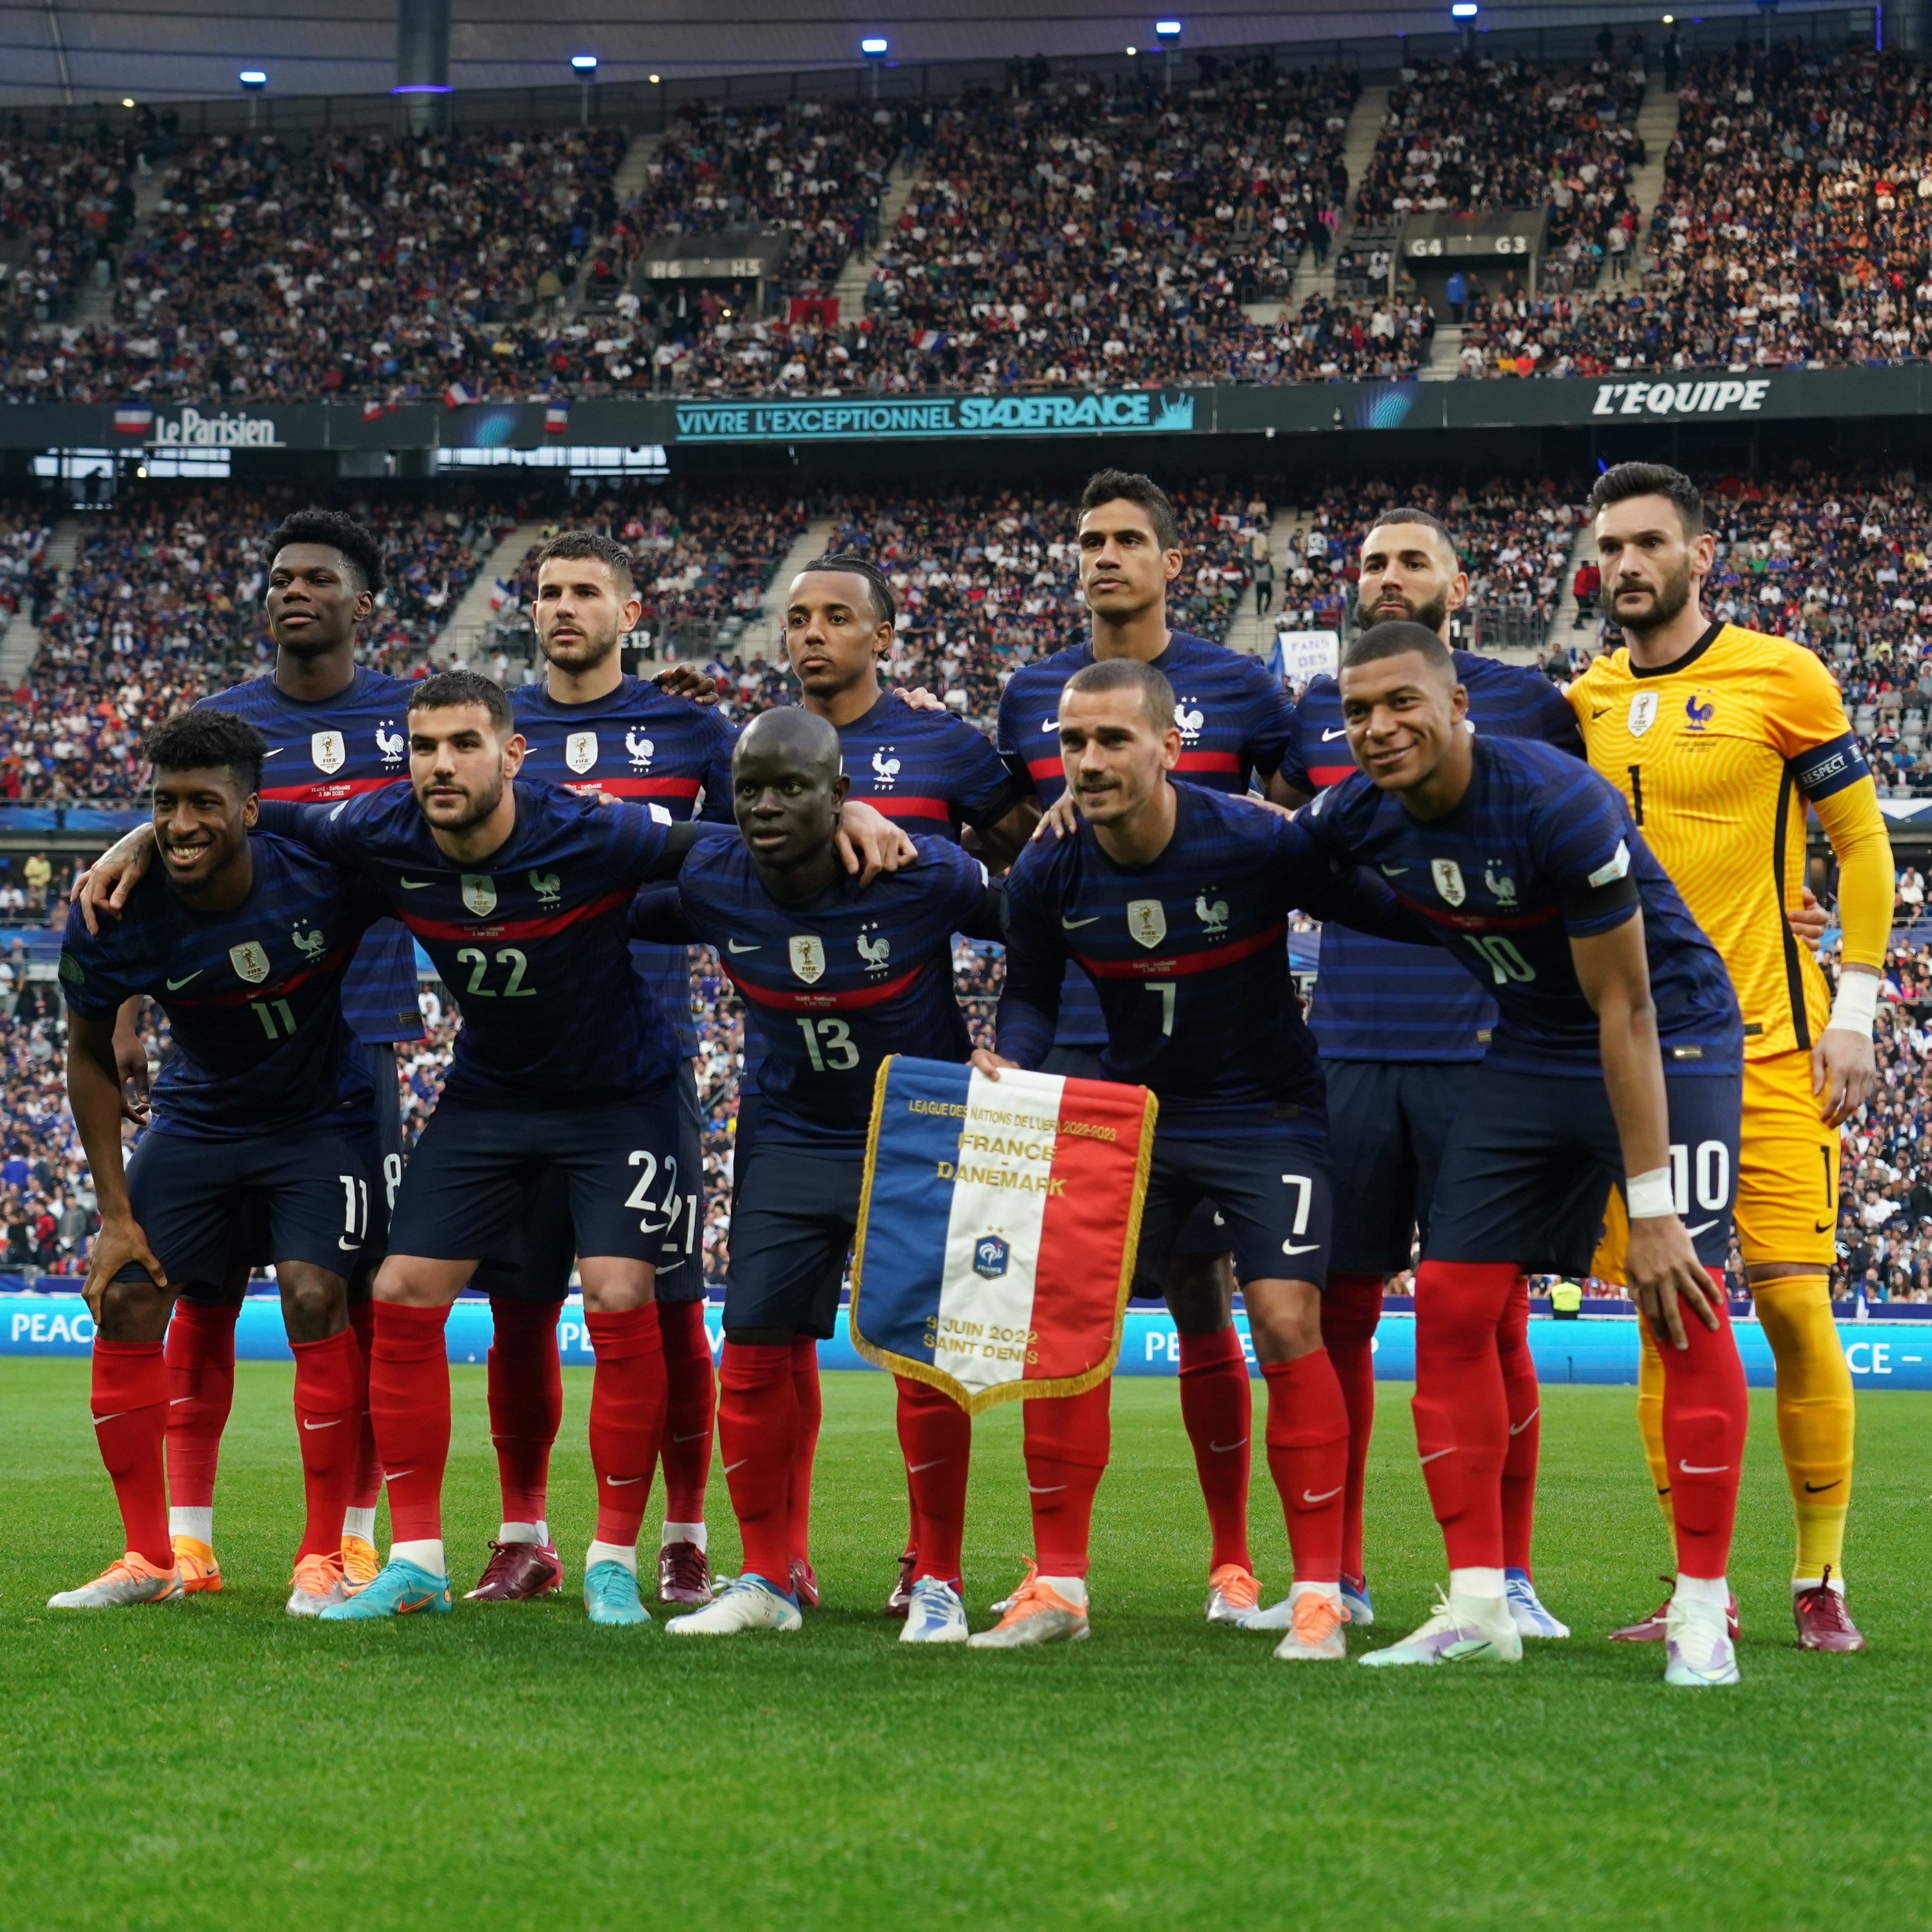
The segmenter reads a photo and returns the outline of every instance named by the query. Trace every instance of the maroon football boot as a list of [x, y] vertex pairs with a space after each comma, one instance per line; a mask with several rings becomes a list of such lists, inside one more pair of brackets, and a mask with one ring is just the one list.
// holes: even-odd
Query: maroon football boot
[[908, 1616], [917, 1556], [916, 1550], [907, 1549], [900, 1558], [897, 1582], [883, 1606], [883, 1614], [890, 1618], [904, 1619]]
[[506, 1543], [492, 1540], [489, 1546], [492, 1553], [476, 1587], [466, 1594], [465, 1600], [500, 1601], [524, 1600], [557, 1593], [562, 1582], [562, 1565], [553, 1544]]
[[1793, 1610], [1800, 1648], [1809, 1651], [1850, 1652], [1863, 1650], [1866, 1641], [1850, 1617], [1843, 1593], [1830, 1587], [1831, 1567], [1827, 1564], [1820, 1583], [1793, 1594]]
[[693, 1542], [682, 1540], [661, 1546], [658, 1554], [657, 1595], [661, 1602], [703, 1606], [714, 1600], [706, 1552]]

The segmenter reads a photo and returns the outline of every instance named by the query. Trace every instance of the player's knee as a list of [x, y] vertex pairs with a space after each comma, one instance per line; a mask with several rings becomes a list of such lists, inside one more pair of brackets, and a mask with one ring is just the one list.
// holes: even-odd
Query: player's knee
[[1167, 1306], [1180, 1332], [1193, 1335], [1216, 1332], [1231, 1322], [1234, 1285], [1230, 1258], [1227, 1254], [1179, 1254], [1169, 1258], [1162, 1289]]
[[97, 1329], [102, 1339], [111, 1342], [144, 1342], [160, 1339], [164, 1332], [172, 1296], [158, 1288], [144, 1269], [132, 1265], [111, 1280], [102, 1290]]
[[326, 1339], [346, 1324], [346, 1285], [341, 1276], [321, 1268], [284, 1265], [277, 1270], [285, 1324], [291, 1340], [306, 1342]]

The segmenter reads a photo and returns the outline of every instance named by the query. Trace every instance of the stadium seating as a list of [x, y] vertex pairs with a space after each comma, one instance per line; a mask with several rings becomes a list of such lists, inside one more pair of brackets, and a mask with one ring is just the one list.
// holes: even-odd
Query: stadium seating
[[133, 146], [102, 136], [70, 142], [31, 141], [16, 136], [0, 139], [0, 317], [16, 318], [20, 323], [64, 320], [94, 266], [125, 238], [134, 209]]

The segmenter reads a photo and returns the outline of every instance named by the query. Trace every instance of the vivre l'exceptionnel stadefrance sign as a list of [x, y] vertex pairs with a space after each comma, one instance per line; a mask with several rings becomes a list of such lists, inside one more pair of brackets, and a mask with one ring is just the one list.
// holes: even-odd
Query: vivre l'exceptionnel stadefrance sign
[[1006, 1070], [996, 1082], [968, 1066], [894, 1055], [883, 1063], [876, 1082], [862, 1208], [852, 1270], [851, 1335], [856, 1349], [878, 1365], [940, 1388], [970, 1414], [1018, 1397], [1074, 1395], [1095, 1385], [1113, 1370], [1136, 1258], [1157, 1103], [1142, 1087]]
[[875, 438], [902, 440], [946, 436], [1191, 432], [1198, 428], [1196, 396], [1192, 392], [1135, 389], [1123, 391], [677, 404], [675, 440], [682, 444]]

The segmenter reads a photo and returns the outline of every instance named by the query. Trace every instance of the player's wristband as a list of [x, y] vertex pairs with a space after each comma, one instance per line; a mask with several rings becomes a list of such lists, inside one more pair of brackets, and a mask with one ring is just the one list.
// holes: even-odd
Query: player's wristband
[[1631, 1221], [1672, 1216], [1676, 1211], [1671, 1168], [1664, 1166], [1626, 1178], [1625, 1190], [1628, 1216]]
[[1840, 972], [1835, 998], [1828, 1025], [1829, 1028], [1853, 1030], [1869, 1039], [1873, 1035], [1880, 981], [1876, 973], [1845, 969]]

